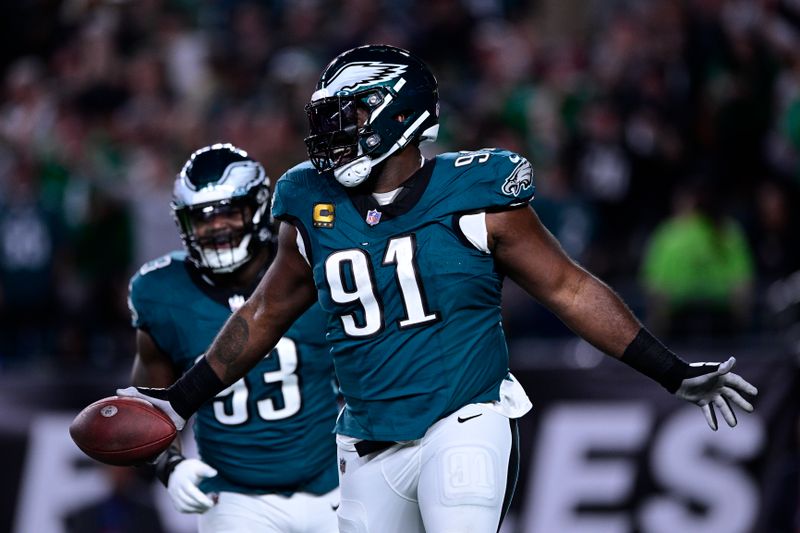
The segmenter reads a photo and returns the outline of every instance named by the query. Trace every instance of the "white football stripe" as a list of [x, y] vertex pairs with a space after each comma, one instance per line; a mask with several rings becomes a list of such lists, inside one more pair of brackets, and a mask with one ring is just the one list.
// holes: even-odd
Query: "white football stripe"
[[410, 127], [406, 129], [402, 136], [393, 145], [387, 152], [377, 158], [372, 159], [372, 165], [373, 167], [393, 154], [399, 149], [405, 146], [408, 142], [412, 134], [431, 114], [426, 110], [419, 118], [412, 123]]
[[391, 94], [387, 94], [382, 104], [372, 112], [369, 118], [370, 123], [374, 121], [377, 117], [393, 99], [393, 97]]

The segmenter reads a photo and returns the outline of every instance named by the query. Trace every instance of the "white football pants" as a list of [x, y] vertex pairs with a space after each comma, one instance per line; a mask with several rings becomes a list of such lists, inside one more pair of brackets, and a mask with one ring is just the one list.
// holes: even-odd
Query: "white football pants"
[[207, 512], [199, 516], [199, 533], [338, 533], [336, 511], [339, 504], [339, 489], [335, 490], [321, 496], [305, 493], [296, 493], [288, 497], [274, 494], [252, 495], [229, 492], [220, 492], [218, 502]]
[[359, 457], [354, 447], [355, 439], [339, 436], [338, 445], [341, 503], [338, 513], [340, 533], [496, 533], [510, 501], [518, 470], [518, 451], [516, 423], [485, 404], [470, 404], [432, 425], [422, 439], [395, 444], [385, 450]]

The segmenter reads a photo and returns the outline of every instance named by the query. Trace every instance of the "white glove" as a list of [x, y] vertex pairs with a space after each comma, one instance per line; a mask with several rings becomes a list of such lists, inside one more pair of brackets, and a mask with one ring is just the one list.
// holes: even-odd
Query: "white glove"
[[190, 458], [182, 461], [176, 465], [168, 480], [167, 490], [176, 509], [182, 513], [204, 513], [215, 505], [211, 498], [200, 490], [198, 486], [203, 479], [216, 476], [218, 471], [198, 459]]
[[119, 396], [123, 396], [139, 398], [147, 401], [164, 412], [172, 421], [178, 431], [182, 430], [187, 421], [175, 411], [167, 398], [166, 389], [139, 387], [132, 386], [122, 389], [117, 389], [115, 393]]
[[756, 388], [737, 374], [730, 372], [736, 361], [734, 357], [730, 357], [725, 363], [691, 363], [689, 373], [689, 377], [685, 378], [676, 392], [676, 396], [700, 406], [711, 429], [716, 431], [718, 427], [714, 406], [718, 409], [729, 426], [734, 427], [738, 422], [729, 401], [747, 412], [753, 412], [753, 405], [742, 397], [742, 393], [754, 396], [758, 393]]

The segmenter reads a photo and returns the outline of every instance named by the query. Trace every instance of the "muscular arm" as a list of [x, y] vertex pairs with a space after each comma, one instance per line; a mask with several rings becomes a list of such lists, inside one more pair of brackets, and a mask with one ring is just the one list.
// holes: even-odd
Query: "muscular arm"
[[617, 295], [608, 286], [572, 261], [566, 254], [552, 235], [542, 224], [531, 207], [525, 207], [494, 213], [487, 213], [486, 222], [489, 238], [489, 246], [499, 267], [526, 291], [556, 314], [568, 327], [603, 352], [619, 358], [641, 328], [641, 324]]
[[708, 363], [691, 366], [671, 352], [647, 332], [622, 301], [609, 287], [573, 262], [565, 253], [551, 234], [545, 229], [532, 209], [526, 207], [486, 215], [489, 248], [493, 251], [496, 264], [521, 286], [555, 313], [574, 331], [602, 351], [621, 359], [635, 369], [652, 378], [677, 396], [700, 406], [711, 429], [717, 431], [718, 424], [714, 408], [719, 410], [730, 427], [736, 426], [737, 421], [730, 402], [750, 413], [754, 408], [741, 394], [756, 395], [758, 390], [731, 370], [736, 360], [732, 357], [722, 364]]
[[206, 355], [207, 360], [212, 369], [225, 384], [230, 384], [240, 378], [273, 348], [295, 320], [316, 301], [317, 295], [310, 267], [298, 251], [296, 243], [297, 230], [289, 224], [282, 223], [280, 227], [278, 249], [275, 259], [253, 294], [244, 305], [231, 316], [214, 340]]

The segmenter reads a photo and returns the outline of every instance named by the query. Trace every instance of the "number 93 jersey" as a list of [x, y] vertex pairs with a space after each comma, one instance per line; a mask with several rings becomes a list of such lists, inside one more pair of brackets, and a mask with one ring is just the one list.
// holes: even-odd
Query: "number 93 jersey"
[[[248, 374], [201, 407], [196, 416], [194, 431], [200, 455], [204, 461], [218, 470], [219, 475], [203, 482], [202, 490], [250, 493], [290, 493], [300, 491], [323, 495], [337, 486], [336, 451], [333, 429], [338, 409], [333, 382], [333, 363], [324, 337], [326, 317], [317, 304], [295, 322], [273, 351], [257, 364]], [[130, 282], [130, 303], [134, 326], [147, 332], [181, 372], [189, 369], [205, 351], [234, 309], [238, 308], [249, 294], [239, 294], [210, 285], [190, 263], [183, 252], [173, 252], [143, 266]]]
[[328, 174], [318, 174], [308, 162], [292, 168], [277, 183], [272, 207], [274, 216], [298, 227], [298, 247], [311, 265], [322, 308], [329, 314], [328, 334], [341, 391], [347, 406], [337, 422], [337, 433], [361, 439], [395, 441], [420, 439], [431, 424], [468, 403], [498, 401], [500, 384], [508, 373], [508, 354], [501, 323], [500, 306], [502, 280], [487, 246], [484, 212], [528, 204], [533, 195], [532, 170], [527, 160], [514, 153], [496, 149], [442, 154], [424, 163], [388, 205], [379, 205], [373, 195], [342, 187]]

